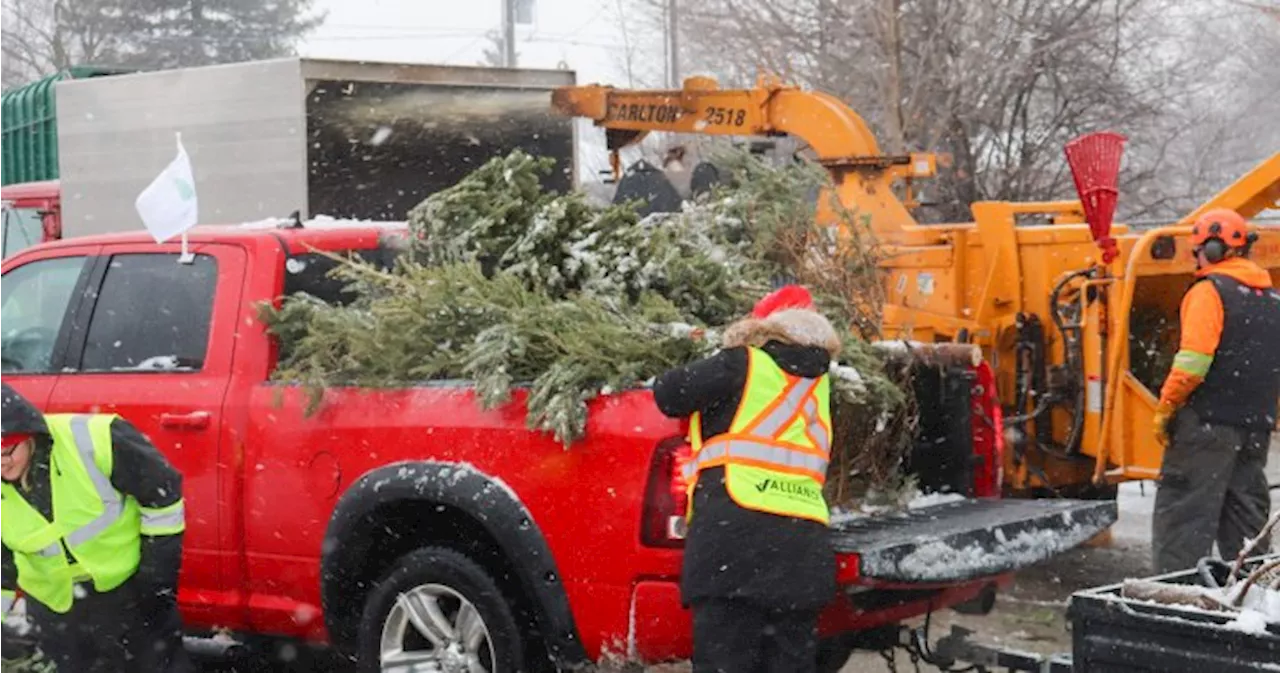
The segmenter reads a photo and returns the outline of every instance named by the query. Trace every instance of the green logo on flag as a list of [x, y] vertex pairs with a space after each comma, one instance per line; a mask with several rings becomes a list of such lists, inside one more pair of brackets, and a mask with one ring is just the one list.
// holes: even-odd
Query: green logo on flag
[[185, 201], [191, 200], [195, 194], [194, 186], [188, 181], [180, 177], [174, 177], [173, 179], [174, 185], [180, 198]]

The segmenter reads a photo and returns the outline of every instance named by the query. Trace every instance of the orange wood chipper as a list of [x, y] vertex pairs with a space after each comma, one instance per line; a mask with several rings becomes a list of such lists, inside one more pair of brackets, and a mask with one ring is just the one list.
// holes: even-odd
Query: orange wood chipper
[[[1151, 432], [1158, 388], [1177, 344], [1177, 319], [1181, 296], [1192, 280], [1195, 265], [1189, 243], [1190, 223], [1201, 211], [1226, 206], [1249, 218], [1280, 206], [1280, 152], [1274, 155], [1175, 224], [1138, 230], [1103, 217], [1087, 218], [1085, 203], [1096, 199], [1099, 191], [1076, 179], [1084, 199], [1023, 203], [992, 201], [972, 203], [973, 223], [922, 225], [915, 220], [912, 181], [936, 175], [938, 160], [932, 154], [883, 155], [865, 121], [839, 99], [763, 77], [754, 89], [724, 90], [711, 78], [693, 77], [679, 90], [623, 90], [597, 85], [563, 87], [553, 93], [552, 107], [561, 114], [588, 118], [605, 130], [615, 172], [619, 169], [617, 152], [653, 131], [738, 136], [793, 136], [808, 144], [816, 160], [831, 173], [835, 198], [861, 223], [870, 228], [886, 252], [883, 266], [887, 297], [882, 326], [883, 337], [935, 342], [957, 341], [978, 344], [994, 368], [1005, 413], [1004, 483], [1009, 493], [1023, 495], [1108, 496], [1119, 481], [1157, 478], [1163, 455]], [[1280, 227], [1261, 227], [1251, 255], [1280, 283]], [[819, 222], [844, 222], [823, 197], [817, 205]], [[1116, 147], [1113, 170], [1120, 166]]]

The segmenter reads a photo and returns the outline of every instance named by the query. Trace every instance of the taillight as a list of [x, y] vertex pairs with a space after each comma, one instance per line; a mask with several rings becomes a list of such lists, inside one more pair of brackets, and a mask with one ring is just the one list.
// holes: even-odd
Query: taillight
[[688, 510], [688, 498], [682, 470], [691, 457], [691, 450], [684, 437], [672, 437], [660, 442], [654, 453], [649, 474], [642, 514], [641, 542], [647, 546], [674, 548], [682, 547], [685, 535], [685, 516]]
[[1004, 437], [1002, 415], [993, 372], [989, 364], [984, 361], [975, 369], [976, 377], [972, 391], [971, 420], [973, 451], [980, 469], [974, 472], [972, 490], [975, 497], [999, 497], [1002, 489]]
[[992, 495], [998, 495], [1002, 492], [1003, 486], [1003, 475], [1005, 443], [1005, 438], [1003, 430], [1003, 413], [998, 398], [993, 406], [992, 413], [996, 430], [994, 444], [995, 462], [997, 466], [994, 477], [995, 483], [995, 493]]

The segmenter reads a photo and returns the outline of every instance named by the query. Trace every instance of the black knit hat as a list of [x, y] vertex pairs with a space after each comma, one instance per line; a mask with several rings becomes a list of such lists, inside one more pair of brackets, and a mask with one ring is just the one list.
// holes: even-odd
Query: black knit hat
[[3, 391], [2, 404], [0, 404], [0, 421], [3, 433], [48, 434], [48, 428], [43, 416], [28, 400], [12, 388], [8, 383], [2, 385]]

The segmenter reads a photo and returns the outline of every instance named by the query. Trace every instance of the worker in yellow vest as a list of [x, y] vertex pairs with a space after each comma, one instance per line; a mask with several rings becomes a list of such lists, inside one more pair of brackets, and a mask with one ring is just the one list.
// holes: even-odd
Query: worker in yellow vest
[[195, 670], [182, 647], [182, 629], [175, 599], [184, 527], [181, 476], [148, 440], [126, 421], [113, 415], [43, 415], [6, 383], [3, 388], [2, 520], [4, 613], [9, 613], [17, 589], [21, 591], [42, 652], [63, 672], [182, 672]]
[[834, 597], [836, 566], [827, 531], [829, 512], [822, 493], [831, 441], [829, 368], [840, 347], [840, 339], [829, 321], [814, 310], [810, 294], [801, 286], [786, 286], [758, 302], [752, 316], [729, 327], [723, 337], [723, 350], [708, 358], [667, 372], [654, 383], [655, 402], [666, 416], [690, 418], [691, 462], [684, 467], [690, 495], [690, 513], [682, 573], [682, 601], [693, 609], [694, 673], [731, 673], [765, 671], [803, 673], [817, 669], [816, 623], [820, 610]]

